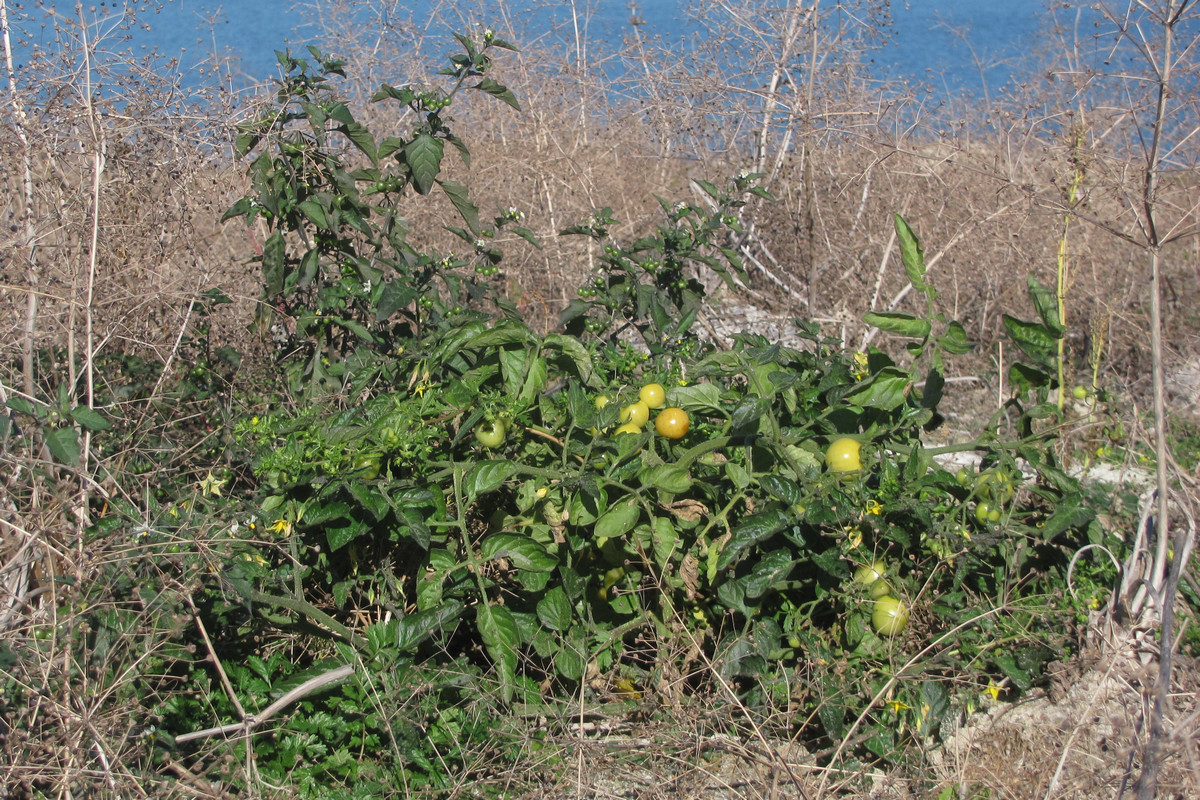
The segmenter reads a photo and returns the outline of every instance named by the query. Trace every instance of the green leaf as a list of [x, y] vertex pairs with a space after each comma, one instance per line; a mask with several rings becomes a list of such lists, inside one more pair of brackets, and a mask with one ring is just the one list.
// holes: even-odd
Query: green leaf
[[732, 416], [732, 426], [735, 431], [751, 431], [755, 430], [760, 419], [769, 409], [771, 404], [769, 399], [758, 397], [745, 397], [735, 409]]
[[331, 552], [337, 552], [357, 538], [368, 531], [368, 525], [358, 520], [351, 519], [342, 525], [324, 525], [327, 542]]
[[865, 408], [873, 408], [890, 411], [904, 404], [912, 382], [911, 375], [897, 367], [886, 367], [871, 377], [866, 385], [845, 396], [846, 402]]
[[77, 433], [73, 427], [64, 427], [47, 430], [45, 434], [46, 444], [53, 458], [60, 463], [73, 467], [78, 465], [81, 453]]
[[562, 586], [555, 586], [549, 589], [537, 605], [537, 616], [543, 626], [551, 630], [562, 632], [566, 632], [570, 627], [572, 619], [572, 606]]
[[635, 498], [627, 498], [611, 506], [596, 522], [594, 529], [595, 536], [599, 538], [614, 539], [622, 536], [633, 528], [642, 512]]
[[722, 569], [736, 562], [743, 552], [774, 535], [790, 524], [790, 515], [778, 509], [750, 515], [740, 523], [725, 546], [717, 563], [717, 568]]
[[390, 509], [390, 505], [387, 500], [382, 494], [378, 487], [367, 484], [356, 478], [351, 478], [345, 483], [349, 493], [361, 507], [369, 513], [377, 522], [383, 519]]
[[473, 88], [475, 88], [498, 98], [516, 110], [521, 111], [520, 106], [517, 100], [511, 91], [505, 86], [490, 78], [485, 78]]
[[299, 204], [298, 208], [305, 217], [315, 225], [318, 229], [327, 231], [331, 229], [330, 223], [325, 210], [315, 199], [307, 199]]
[[907, 223], [900, 215], [896, 214], [894, 218], [895, 229], [900, 242], [902, 261], [904, 268], [913, 287], [919, 291], [929, 293], [929, 287], [924, 278], [926, 271], [922, 247], [918, 238]]
[[719, 387], [711, 383], [698, 383], [683, 387], [676, 387], [669, 389], [667, 393], [669, 402], [688, 411], [700, 412], [709, 411], [725, 414], [721, 403]]
[[686, 470], [672, 464], [665, 464], [651, 466], [643, 469], [639, 476], [643, 485], [649, 487], [672, 494], [681, 494], [688, 491], [692, 486], [692, 478]]
[[374, 138], [367, 127], [357, 122], [353, 122], [345, 125], [340, 129], [355, 145], [362, 152], [374, 163], [378, 163], [378, 149]]
[[1067, 531], [1084, 527], [1094, 518], [1095, 513], [1088, 505], [1085, 499], [1077, 493], [1060, 497], [1054, 507], [1054, 513], [1045, 522], [1040, 531], [1041, 535], [1046, 542]]
[[437, 178], [444, 150], [443, 141], [424, 133], [417, 135], [404, 146], [405, 159], [409, 167], [416, 190], [423, 195], [428, 194]]
[[959, 355], [968, 353], [974, 345], [967, 337], [965, 329], [959, 321], [952, 321], [947, 324], [945, 332], [937, 338], [939, 345], [948, 353]]
[[459, 601], [450, 601], [442, 605], [406, 615], [397, 622], [395, 647], [402, 653], [408, 652], [427, 639], [432, 633], [442, 630], [461, 615], [464, 607]]
[[790, 506], [799, 503], [802, 495], [799, 485], [793, 480], [776, 474], [770, 473], [760, 478], [759, 483], [769, 494]]
[[102, 431], [110, 428], [110, 423], [100, 414], [91, 408], [84, 406], [76, 406], [71, 412], [72, 419], [88, 430], [95, 431]]
[[465, 490], [470, 501], [473, 501], [480, 496], [495, 491], [501, 487], [507, 479], [516, 473], [516, 467], [512, 462], [505, 460], [489, 460], [476, 463], [466, 476], [464, 483]]
[[481, 554], [485, 560], [508, 559], [516, 568], [537, 572], [547, 572], [554, 569], [558, 564], [558, 560], [546, 552], [543, 546], [529, 538], [512, 534], [499, 533], [489, 536], [482, 545]]
[[473, 233], [478, 234], [480, 230], [477, 206], [470, 200], [466, 187], [459, 183], [447, 180], [439, 180], [438, 183]]
[[296, 284], [297, 287], [304, 287], [310, 285], [317, 277], [319, 273], [319, 251], [317, 247], [313, 247], [307, 251], [301, 259]]
[[897, 312], [868, 312], [863, 315], [864, 322], [887, 332], [912, 338], [921, 339], [928, 337], [931, 331], [931, 325], [929, 321], [909, 314]]
[[1010, 336], [1020, 349], [1030, 357], [1036, 359], [1041, 363], [1045, 363], [1055, 354], [1057, 338], [1047, 327], [1039, 323], [1032, 323], [1023, 321], [1006, 314], [1002, 319], [1005, 327]]
[[1027, 277], [1027, 284], [1030, 297], [1039, 316], [1045, 327], [1054, 338], [1061, 339], [1065, 332], [1059, 314], [1057, 299], [1053, 291], [1041, 284], [1031, 272]]
[[1047, 385], [1051, 382], [1051, 376], [1045, 372], [1020, 362], [1011, 364], [1009, 371], [1009, 383], [1018, 395]]
[[996, 664], [1012, 682], [1014, 686], [1022, 692], [1027, 692], [1032, 686], [1032, 680], [1028, 673], [1018, 665], [1012, 656], [1007, 653], [998, 653], [993, 657]]
[[922, 736], [931, 736], [940, 726], [950, 708], [950, 696], [944, 684], [937, 681], [928, 680], [921, 683], [921, 702], [919, 730]]
[[276, 229], [265, 242], [263, 247], [262, 264], [262, 270], [265, 297], [272, 298], [283, 292], [285, 272], [284, 274], [285, 245], [282, 231]]
[[517, 655], [519, 644], [519, 635], [515, 621], [507, 608], [482, 603], [477, 606], [477, 629], [488, 653], [496, 667], [499, 674], [502, 701], [507, 705], [512, 702], [516, 679]]
[[37, 408], [34, 404], [23, 398], [17, 397], [10, 397], [6, 403], [7, 407], [15, 411], [32, 416], [36, 416]]
[[383, 321], [389, 318], [396, 312], [410, 305], [418, 296], [418, 292], [409, 282], [401, 280], [395, 280], [387, 282], [381, 291], [376, 310], [376, 321]]

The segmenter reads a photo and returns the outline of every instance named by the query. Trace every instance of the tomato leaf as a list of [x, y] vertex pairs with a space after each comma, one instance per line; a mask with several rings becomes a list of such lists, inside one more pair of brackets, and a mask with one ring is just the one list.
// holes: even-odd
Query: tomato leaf
[[748, 549], [772, 536], [790, 523], [790, 515], [781, 510], [776, 509], [751, 515], [743, 520], [734, 531], [721, 553], [717, 563], [718, 571], [732, 564]]
[[904, 268], [913, 287], [919, 291], [928, 293], [930, 289], [925, 280], [926, 266], [924, 261], [923, 250], [918, 237], [907, 223], [899, 214], [894, 214], [895, 229], [900, 242], [902, 261]]
[[1047, 330], [1055, 339], [1061, 339], [1065, 332], [1059, 313], [1057, 299], [1053, 291], [1041, 284], [1031, 272], [1027, 276], [1028, 292], [1040, 319]]
[[510, 89], [494, 80], [490, 78], [485, 78], [473, 88], [487, 93], [501, 100], [516, 110], [521, 111], [520, 106], [518, 101]]
[[687, 471], [671, 464], [664, 464], [644, 468], [639, 476], [644, 486], [655, 488], [671, 494], [681, 494], [689, 490], [692, 485], [692, 479]]
[[720, 390], [716, 385], [709, 383], [698, 383], [688, 386], [670, 388], [667, 392], [667, 399], [669, 403], [689, 411], [708, 411], [720, 413], [724, 413], [720, 398]]
[[886, 332], [917, 339], [923, 339], [929, 336], [932, 328], [928, 320], [916, 317], [910, 314], [898, 312], [866, 312], [863, 316], [863, 321]]
[[501, 487], [506, 480], [516, 473], [516, 467], [512, 462], [505, 460], [489, 460], [479, 462], [468, 472], [464, 482], [464, 486], [468, 499], [472, 502], [480, 496], [495, 491]]
[[869, 379], [866, 385], [846, 395], [844, 401], [865, 408], [873, 408], [888, 411], [895, 409], [904, 404], [913, 379], [907, 372], [896, 367], [888, 367], [878, 372]]
[[1056, 345], [1057, 338], [1044, 324], [1026, 322], [1006, 314], [1002, 317], [1004, 326], [1012, 339], [1025, 354], [1043, 363], [1053, 356]]
[[634, 497], [618, 502], [608, 509], [595, 523], [594, 532], [597, 538], [615, 539], [622, 536], [633, 528], [642, 512]]
[[769, 473], [760, 478], [759, 483], [769, 494], [790, 506], [799, 502], [801, 498], [801, 491], [799, 485], [793, 480], [773, 473]]
[[510, 534], [499, 533], [488, 537], [482, 545], [481, 554], [485, 560], [508, 559], [516, 568], [537, 572], [545, 572], [555, 569], [559, 560], [546, 552], [541, 545], [529, 538]]
[[516, 623], [508, 609], [503, 606], [495, 606], [482, 602], [477, 608], [476, 625], [486, 649], [496, 667], [499, 674], [502, 701], [507, 705], [512, 702], [516, 679], [517, 653], [520, 641]]
[[459, 601], [449, 601], [443, 605], [409, 614], [397, 621], [395, 646], [401, 652], [409, 652], [417, 645], [429, 638], [432, 633], [443, 629], [462, 614], [464, 607]]
[[570, 628], [572, 617], [572, 606], [562, 586], [554, 586], [546, 592], [537, 605], [537, 616], [542, 625], [551, 630], [565, 632]]
[[948, 353], [959, 355], [967, 353], [973, 348], [974, 343], [969, 340], [961, 323], [955, 320], [948, 323], [944, 333], [937, 338], [939, 345]]

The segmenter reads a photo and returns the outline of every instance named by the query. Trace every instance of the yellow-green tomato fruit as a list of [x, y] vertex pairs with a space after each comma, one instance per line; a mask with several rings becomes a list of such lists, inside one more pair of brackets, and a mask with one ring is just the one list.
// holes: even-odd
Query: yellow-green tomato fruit
[[690, 418], [684, 410], [677, 408], [667, 408], [658, 414], [655, 421], [655, 429], [660, 435], [670, 439], [680, 439], [686, 434], [690, 427]]
[[872, 599], [878, 599], [891, 594], [892, 588], [887, 580], [883, 579], [886, 573], [886, 564], [880, 559], [871, 564], [861, 566], [854, 574], [855, 581], [870, 588], [869, 594]]
[[594, 406], [598, 411], [604, 408], [610, 403], [610, 398], [606, 395], [601, 394], [596, 396], [594, 399]]
[[625, 406], [621, 411], [619, 418], [620, 422], [634, 425], [640, 428], [649, 420], [649, 406], [644, 402], [640, 400], [632, 404]]
[[1088, 396], [1088, 392], [1087, 388], [1081, 385], [1076, 385], [1072, 391], [1073, 395], [1076, 400], [1085, 400]]
[[660, 384], [652, 383], [642, 387], [639, 393], [639, 397], [640, 401], [645, 403], [649, 409], [655, 409], [662, 408], [665, 404], [665, 390]]
[[640, 434], [642, 431], [641, 427], [630, 422], [628, 422], [615, 429], [614, 435], [627, 434]]
[[475, 430], [475, 437], [480, 444], [487, 448], [495, 448], [500, 446], [504, 442], [505, 436], [505, 427], [500, 420], [493, 420], [491, 421], [486, 421], [478, 426]]
[[861, 469], [861, 445], [857, 440], [849, 438], [840, 438], [831, 443], [825, 454], [826, 464], [831, 471], [838, 472], [855, 472]]
[[898, 599], [886, 595], [875, 600], [871, 620], [872, 626], [877, 633], [884, 636], [893, 636], [903, 631], [907, 625], [910, 613], [908, 607]]

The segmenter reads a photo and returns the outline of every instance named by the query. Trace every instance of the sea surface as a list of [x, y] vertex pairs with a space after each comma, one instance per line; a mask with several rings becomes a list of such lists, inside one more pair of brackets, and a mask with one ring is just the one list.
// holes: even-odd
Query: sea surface
[[[313, 10], [319, 0], [145, 0], [136, 3], [104, 2], [82, 7], [90, 38], [114, 53], [126, 51], [138, 57], [154, 51], [166, 57], [178, 57], [184, 84], [206, 80], [214, 61], [228, 66], [238, 86], [267, 82], [278, 73], [274, 50], [288, 48], [299, 51], [318, 33]], [[891, 0], [891, 22], [886, 41], [869, 56], [874, 70], [882, 77], [928, 83], [934, 90], [982, 92], [1025, 77], [1029, 54], [1048, 44], [1047, 34], [1064, 18], [1052, 19], [1045, 0]], [[581, 24], [589, 37], [617, 45], [635, 32], [630, 20], [638, 18], [637, 35], [683, 46], [696, 31], [687, 10], [696, 0], [644, 0], [634, 6], [627, 0], [576, 0], [572, 2], [542, 2], [535, 13], [515, 14], [526, 28], [513, 37], [516, 43], [557, 26]], [[57, 47], [54, 14], [78, 31], [75, 3], [58, 1], [9, 6], [18, 68], [34, 46], [51, 53]], [[450, 50], [450, 33], [462, 23], [446, 14], [431, 15], [438, 0], [362, 0], [363, 7], [393, 6], [423, 29], [430, 41], [445, 39]], [[498, 22], [480, 18], [480, 25], [493, 25], [501, 35], [507, 33]], [[509, 10], [522, 8], [522, 0], [507, 0]], [[466, 4], [442, 3], [445, 8]]]

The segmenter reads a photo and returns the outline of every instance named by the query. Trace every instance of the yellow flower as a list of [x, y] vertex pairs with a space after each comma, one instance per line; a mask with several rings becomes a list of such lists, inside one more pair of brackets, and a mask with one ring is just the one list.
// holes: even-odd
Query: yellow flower
[[258, 416], [254, 416], [250, 421], [251, 425], [255, 426], [259, 424], [260, 420]]
[[878, 502], [874, 500], [870, 500], [867, 504], [866, 509], [867, 514], [879, 516], [882, 511], [882, 505]]
[[911, 707], [900, 701], [894, 700], [887, 703], [887, 706], [895, 713], [905, 710], [910, 710]]
[[982, 693], [983, 695], [990, 696], [993, 701], [997, 701], [1002, 688], [993, 682], [994, 681], [989, 680], [989, 684]]
[[540, 499], [544, 498], [547, 495], [548, 491], [547, 487], [541, 487], [536, 490], [536, 497]]
[[851, 371], [852, 376], [857, 380], [861, 380], [869, 375], [868, 358], [867, 353], [859, 351], [854, 353], [852, 358], [853, 364]]
[[286, 536], [290, 536], [292, 534], [293, 528], [291, 523], [283, 519], [277, 519], [270, 529], [272, 532]]

